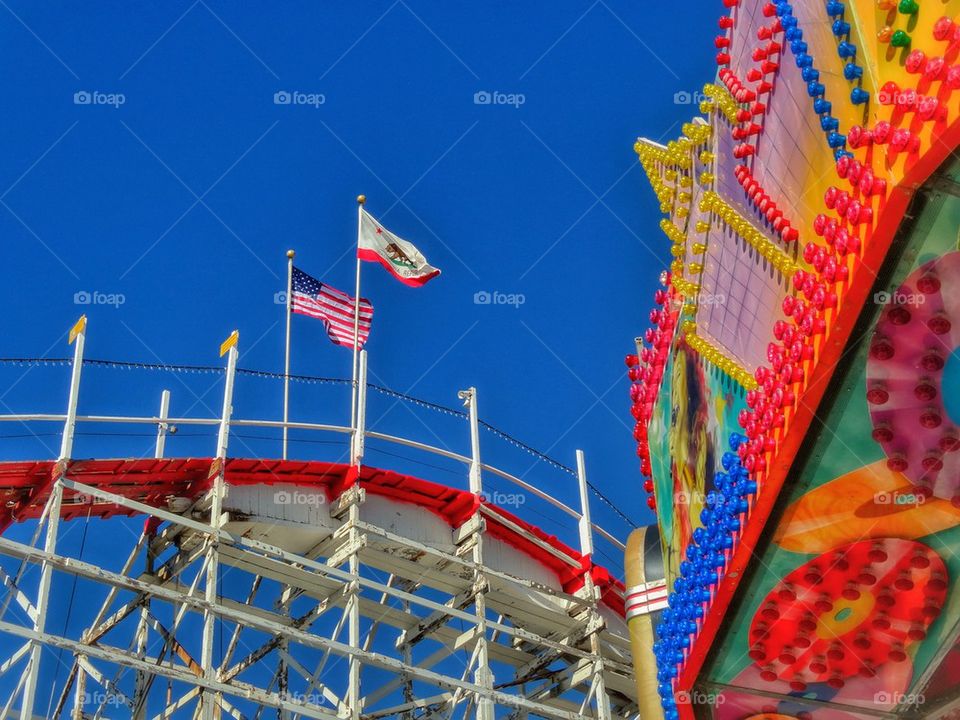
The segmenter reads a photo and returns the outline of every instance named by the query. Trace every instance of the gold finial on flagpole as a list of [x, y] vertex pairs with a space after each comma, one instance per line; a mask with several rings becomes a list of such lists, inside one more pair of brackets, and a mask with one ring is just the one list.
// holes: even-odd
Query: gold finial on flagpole
[[366, 196], [362, 194], [357, 196], [357, 200], [358, 204], [363, 205], [364, 205], [366, 200]]
[[295, 252], [293, 249], [289, 249], [286, 253], [287, 258], [292, 259], [295, 257]]

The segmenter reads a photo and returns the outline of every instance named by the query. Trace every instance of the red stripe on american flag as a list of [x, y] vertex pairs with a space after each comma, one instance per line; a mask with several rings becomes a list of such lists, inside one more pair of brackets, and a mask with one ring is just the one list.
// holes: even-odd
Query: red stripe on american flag
[[[335, 344], [353, 347], [354, 311], [353, 299], [344, 293], [331, 292], [325, 285], [316, 297], [298, 292], [292, 294], [291, 310], [294, 312], [323, 320], [330, 338]], [[361, 348], [368, 338], [372, 321], [373, 305], [361, 298], [358, 332], [358, 344]]]

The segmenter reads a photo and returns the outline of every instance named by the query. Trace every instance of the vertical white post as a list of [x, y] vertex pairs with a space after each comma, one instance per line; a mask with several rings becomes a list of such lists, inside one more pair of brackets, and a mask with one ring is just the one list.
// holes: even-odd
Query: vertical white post
[[[224, 464], [227, 454], [229, 439], [229, 427], [233, 409], [232, 402], [237, 361], [239, 333], [235, 330], [221, 347], [221, 354], [228, 353], [223, 406], [218, 438], [215, 464], [216, 473], [211, 491], [210, 524], [215, 529], [219, 529], [221, 525], [223, 501], [225, 493], [224, 472]], [[204, 616], [201, 656], [201, 669], [206, 679], [216, 680], [216, 668], [213, 661], [215, 626], [215, 614], [208, 609]], [[217, 603], [217, 589], [219, 573], [218, 538], [210, 537], [206, 559], [205, 601], [209, 604]], [[205, 692], [202, 699], [202, 720], [211, 720], [215, 719], [216, 694]]]
[[[348, 537], [352, 548], [348, 566], [351, 577], [351, 591], [347, 606], [348, 618], [348, 642], [353, 649], [361, 649], [360, 630], [359, 585], [360, 565], [359, 552], [360, 534], [357, 529], [357, 524], [360, 520], [359, 507], [361, 496], [358, 492], [350, 507], [348, 518], [350, 529]], [[361, 659], [356, 655], [351, 655], [348, 660], [348, 671], [347, 708], [350, 720], [359, 720], [362, 708], [361, 683]], [[359, 483], [354, 489], [359, 490]]]
[[228, 357], [225, 382], [224, 400], [218, 436], [217, 453], [216, 457], [221, 460], [226, 458], [229, 439], [229, 430], [232, 413], [232, 402], [238, 353], [237, 345], [240, 334], [235, 330], [224, 344], [231, 343], [227, 349]]
[[[474, 682], [487, 691], [475, 697], [476, 717], [480, 720], [494, 720], [494, 707], [488, 693], [493, 690], [495, 677], [490, 667], [487, 634], [486, 604], [485, 593], [486, 579], [481, 571], [484, 566], [483, 549], [483, 517], [479, 517], [480, 522], [476, 526], [471, 556], [474, 567], [474, 607], [476, 619], [476, 651], [477, 668], [474, 674]], [[458, 396], [468, 408], [471, 443], [471, 461], [469, 473], [469, 491], [478, 496], [483, 496], [480, 448], [477, 390], [474, 386], [460, 392]]]
[[363, 206], [366, 199], [364, 195], [359, 195], [357, 199], [358, 207], [357, 230], [357, 250], [355, 279], [353, 351], [352, 368], [351, 415], [351, 426], [354, 430], [354, 444], [356, 443], [358, 394], [359, 388], [358, 377], [360, 300], [361, 286], [361, 261], [359, 256], [363, 211]]
[[579, 521], [579, 531], [581, 547], [581, 553], [586, 556], [592, 556], [594, 552], [591, 514], [589, 504], [589, 490], [585, 467], [584, 452], [577, 448], [576, 453], [577, 471], [581, 508], [581, 517]]
[[74, 702], [74, 706], [72, 716], [72, 720], [83, 720], [84, 716], [83, 708], [88, 698], [86, 691], [86, 679], [87, 673], [82, 667], [78, 667], [78, 673], [75, 687]]
[[167, 420], [169, 411], [170, 391], [166, 389], [162, 391], [157, 434], [155, 456], [158, 459], [163, 458], [165, 449], [165, 441], [168, 430]]
[[288, 259], [287, 267], [288, 271], [285, 303], [286, 313], [285, 351], [284, 380], [283, 418], [282, 443], [282, 459], [286, 460], [288, 456], [288, 429], [287, 425], [289, 418], [289, 385], [290, 363], [291, 327], [292, 307], [292, 289], [293, 262], [296, 252], [291, 248], [286, 254]]
[[480, 495], [483, 491], [482, 486], [479, 428], [477, 397], [476, 388], [471, 387], [466, 390], [458, 392], [458, 397], [464, 401], [464, 405], [468, 407], [471, 439], [471, 463], [469, 473], [470, 492]]
[[87, 319], [84, 314], [70, 331], [70, 342], [74, 342], [74, 358], [71, 370], [71, 382], [69, 394], [67, 414], [62, 440], [59, 460], [66, 460], [70, 458], [72, 451], [76, 421], [77, 407], [84, 349]]
[[[47, 509], [47, 526], [44, 548], [45, 553], [54, 554], [56, 549], [63, 493], [62, 481], [72, 450], [73, 444], [85, 341], [86, 318], [84, 314], [70, 331], [69, 341], [75, 344], [67, 411], [59, 456]], [[20, 716], [21, 720], [33, 720], [35, 698], [39, 680], [42, 645], [35, 640], [31, 646], [26, 679], [23, 692]], [[52, 566], [45, 560], [41, 567], [41, 574], [38, 586], [34, 632], [44, 633], [52, 579]]]
[[[361, 649], [360, 630], [359, 585], [360, 565], [359, 551], [362, 539], [357, 527], [360, 520], [360, 504], [363, 498], [363, 493], [358, 480], [350, 492], [354, 493], [351, 499], [347, 521], [349, 528], [348, 540], [351, 550], [349, 557], [349, 571], [352, 577], [351, 584], [351, 591], [346, 610], [348, 614], [348, 638], [351, 648]], [[359, 366], [356, 367], [354, 403], [354, 432], [351, 443], [351, 463], [359, 469], [363, 457], [366, 403], [367, 361], [366, 351], [359, 353]], [[347, 703], [350, 720], [358, 720], [362, 709], [361, 682], [361, 662], [359, 656], [351, 655], [348, 661], [348, 676]], [[358, 261], [358, 273], [357, 298], [359, 303], [359, 258]]]
[[[362, 416], [364, 412], [366, 384], [366, 352], [362, 354], [363, 377], [361, 381], [361, 354], [359, 348], [359, 327], [361, 292], [361, 261], [359, 254], [365, 196], [360, 194], [357, 198], [357, 249], [355, 281], [351, 405], [351, 425], [353, 432], [351, 439], [351, 463], [358, 468], [363, 456], [364, 433]], [[357, 580], [360, 567], [358, 552], [360, 537], [357, 527], [359, 520], [359, 504], [361, 497], [359, 483], [352, 489], [358, 493], [351, 503], [347, 522], [350, 528], [348, 537], [352, 549], [349, 560], [349, 571], [354, 578], [352, 592], [348, 602], [348, 634], [351, 647], [360, 648], [360, 618]], [[359, 719], [361, 710], [360, 659], [353, 655], [349, 658], [347, 700], [351, 720]]]
[[[589, 487], [586, 474], [584, 452], [577, 448], [576, 455], [578, 484], [581, 504], [581, 517], [579, 521], [579, 531], [582, 555], [593, 558], [594, 550], [592, 523], [589, 502]], [[596, 705], [596, 717], [600, 720], [611, 720], [610, 700], [606, 690], [602, 652], [598, 633], [596, 632], [590, 636], [591, 652], [594, 656], [592, 691]], [[602, 620], [598, 610], [599, 596], [589, 569], [585, 574], [583, 591], [588, 596], [591, 604], [590, 615], [593, 620], [598, 623]], [[589, 702], [589, 695], [584, 702]]]
[[352, 451], [351, 464], [359, 466], [363, 459], [365, 447], [365, 430], [367, 387], [367, 351], [363, 349], [360, 353], [355, 431], [352, 440]]

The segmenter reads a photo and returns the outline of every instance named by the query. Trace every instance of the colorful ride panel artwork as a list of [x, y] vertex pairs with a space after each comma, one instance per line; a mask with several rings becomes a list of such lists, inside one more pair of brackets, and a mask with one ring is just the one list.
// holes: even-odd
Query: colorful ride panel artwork
[[700, 516], [709, 494], [715, 492], [714, 475], [726, 450], [729, 436], [738, 429], [737, 420], [740, 411], [746, 407], [742, 387], [700, 357], [682, 334], [677, 334], [673, 341], [659, 396], [649, 426], [649, 437], [655, 438], [653, 474], [657, 497], [673, 499], [659, 505], [658, 518], [666, 560], [666, 576], [671, 583], [679, 574], [679, 566], [695, 530], [702, 525]]
[[[960, 573], [960, 479], [956, 470], [960, 456], [960, 372], [960, 338], [955, 329], [960, 321], [960, 256], [957, 233], [960, 223], [960, 198], [929, 202], [899, 250], [903, 259], [893, 270], [889, 288], [876, 291], [863, 313], [869, 321], [865, 334], [851, 347], [848, 365], [825, 412], [818, 414], [820, 429], [809, 437], [808, 456], [795, 467], [786, 507], [765, 550], [760, 554], [739, 606], [702, 682], [723, 689], [717, 716], [733, 720], [766, 711], [831, 719], [850, 715], [835, 706], [927, 714], [960, 683], [960, 664], [943, 650], [956, 644], [960, 620], [960, 597], [955, 590]], [[834, 703], [833, 709], [818, 708], [810, 701]]]
[[[628, 357], [637, 450], [649, 507], [657, 509], [671, 596], [656, 629], [657, 688], [666, 720], [691, 719], [692, 706], [734, 720], [763, 715], [860, 717], [865, 709], [902, 710], [960, 684], [956, 654], [960, 601], [953, 590], [960, 566], [951, 549], [960, 543], [960, 362], [958, 358], [960, 169], [949, 164], [960, 141], [960, 0], [814, 0], [810, 2], [723, 0], [715, 44], [717, 69], [696, 117], [666, 146], [641, 138], [634, 147], [660, 204], [670, 261], [637, 355]], [[911, 612], [890, 614], [888, 591], [912, 600]], [[821, 610], [811, 617], [796, 610], [819, 601]], [[940, 711], [933, 703], [916, 712]]]

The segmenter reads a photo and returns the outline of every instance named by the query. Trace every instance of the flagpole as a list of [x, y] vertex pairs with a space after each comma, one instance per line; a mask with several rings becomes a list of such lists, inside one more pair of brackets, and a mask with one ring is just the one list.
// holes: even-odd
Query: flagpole
[[358, 349], [361, 283], [361, 261], [359, 255], [363, 208], [366, 199], [364, 195], [358, 195], [357, 200], [358, 205], [357, 246], [355, 289], [354, 326], [353, 343], [352, 380], [351, 409], [351, 426], [353, 430], [351, 445], [351, 464], [358, 464], [357, 449], [357, 437], [358, 419], [357, 410], [359, 386], [358, 381], [358, 363], [359, 353]]
[[293, 262], [296, 252], [291, 248], [286, 254], [288, 261], [287, 266], [288, 272], [286, 294], [286, 324], [285, 347], [284, 382], [283, 421], [282, 459], [286, 461], [288, 454], [288, 436], [289, 398], [290, 353], [291, 337], [292, 295], [292, 282]]

